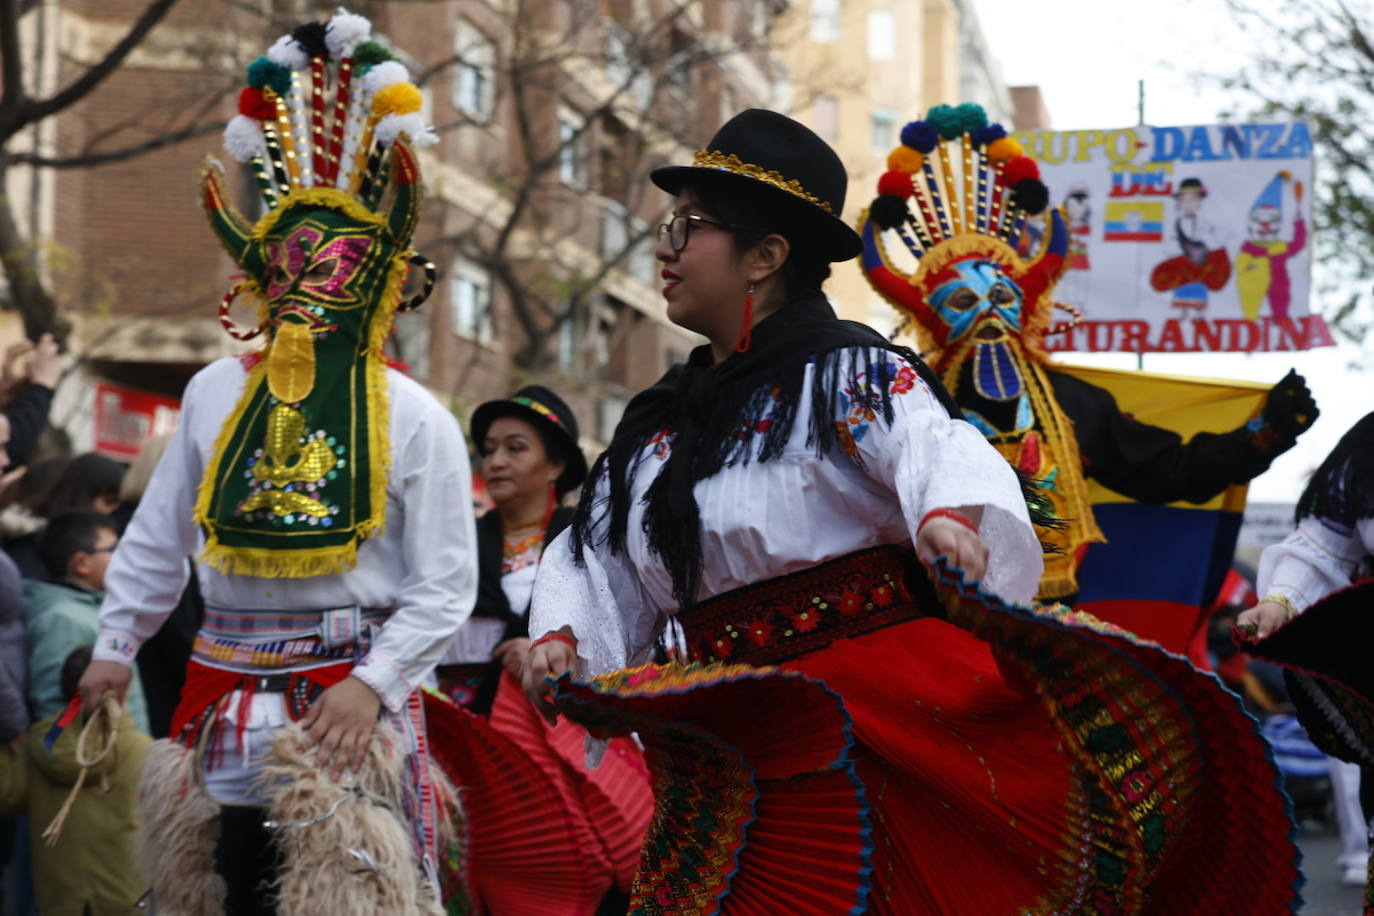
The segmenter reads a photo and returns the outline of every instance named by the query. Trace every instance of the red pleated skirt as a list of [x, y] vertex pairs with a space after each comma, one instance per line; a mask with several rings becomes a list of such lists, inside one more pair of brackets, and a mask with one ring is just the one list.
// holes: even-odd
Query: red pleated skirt
[[[598, 736], [637, 731], [654, 776], [657, 807], [632, 891], [632, 914], [903, 914], [1275, 914], [1296, 912], [1301, 881], [1288, 806], [1266, 746], [1236, 697], [1186, 661], [1091, 618], [1010, 607], [969, 587], [947, 584], [942, 617], [922, 617], [903, 578], [903, 558], [872, 554], [798, 581], [772, 583], [776, 602], [754, 585], [721, 615], [716, 607], [689, 643], [699, 657], [707, 646], [727, 654], [726, 662], [634, 668], [581, 684], [559, 681], [560, 706]], [[861, 623], [864, 609], [887, 619], [875, 630]], [[806, 651], [778, 659], [787, 641]], [[773, 665], [750, 665], [755, 648]]]
[[632, 738], [613, 739], [597, 769], [585, 766], [585, 730], [564, 718], [550, 728], [533, 708], [514, 679], [503, 673], [489, 717], [475, 715], [443, 697], [426, 694], [426, 713], [433, 756], [458, 787], [464, 808], [465, 834], [461, 855], [445, 865], [446, 899], [462, 893], [473, 903], [473, 912], [507, 916], [589, 916], [612, 887], [628, 889], [653, 807], [652, 789], [641, 751]]

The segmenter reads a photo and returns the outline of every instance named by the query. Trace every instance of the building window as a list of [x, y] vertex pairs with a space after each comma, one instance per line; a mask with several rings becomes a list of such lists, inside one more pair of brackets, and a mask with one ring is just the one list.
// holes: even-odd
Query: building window
[[604, 203], [602, 222], [601, 253], [604, 261], [613, 261], [620, 258], [620, 267], [638, 281], [653, 285], [655, 272], [654, 240], [647, 222], [629, 212], [624, 205], [614, 199], [606, 199]]
[[577, 324], [575, 314], [569, 314], [558, 327], [557, 336], [557, 360], [560, 370], [566, 373], [571, 373], [579, 368], [579, 354], [577, 346]]
[[491, 119], [494, 104], [495, 62], [495, 48], [491, 40], [465, 20], [459, 20], [455, 35], [455, 56], [460, 58], [454, 73], [453, 103], [456, 108], [476, 120], [485, 122]]
[[839, 115], [837, 99], [833, 96], [819, 95], [812, 100], [811, 107], [812, 128], [821, 138], [829, 143], [835, 143], [838, 138]]
[[810, 37], [813, 42], [824, 43], [833, 43], [839, 41], [841, 25], [841, 0], [811, 0], [810, 25]]
[[474, 261], [460, 256], [455, 262], [450, 283], [450, 297], [453, 327], [455, 334], [484, 343], [490, 342], [492, 335], [491, 306], [492, 300], [492, 285], [489, 271]]
[[599, 438], [604, 442], [610, 442], [613, 437], [615, 429], [623, 415], [627, 404], [624, 399], [613, 396], [607, 396], [598, 403], [598, 430]]
[[869, 13], [868, 22], [868, 49], [870, 59], [878, 61], [889, 61], [895, 59], [895, 22], [893, 14], [887, 10], [874, 10]]
[[584, 127], [584, 120], [574, 110], [564, 107], [559, 110], [558, 118], [559, 156], [559, 178], [569, 185], [586, 188], [587, 184], [587, 133]]
[[883, 109], [873, 109], [870, 114], [870, 144], [872, 152], [877, 155], [885, 157], [899, 142], [898, 125], [898, 116], [893, 112]]
[[404, 364], [412, 378], [423, 383], [427, 380], [429, 373], [429, 328], [430, 316], [422, 309], [396, 313], [394, 320], [394, 332], [387, 340], [387, 351]]

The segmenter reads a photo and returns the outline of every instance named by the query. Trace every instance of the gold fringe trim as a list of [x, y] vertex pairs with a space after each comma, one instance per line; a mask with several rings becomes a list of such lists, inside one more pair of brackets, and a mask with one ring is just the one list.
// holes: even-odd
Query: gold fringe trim
[[692, 166], [702, 168], [714, 169], [754, 179], [768, 184], [815, 205], [833, 215], [832, 205], [809, 192], [797, 180], [788, 178], [775, 170], [769, 170], [757, 165], [743, 162], [737, 155], [724, 153], [716, 150], [701, 149], [694, 154]]
[[251, 237], [253, 241], [262, 242], [287, 210], [298, 204], [321, 206], [341, 211], [350, 217], [366, 224], [386, 229], [388, 225], [384, 217], [369, 210], [347, 192], [336, 188], [324, 187], [311, 187], [292, 191], [280, 199], [274, 208], [258, 220], [252, 229]]
[[342, 545], [320, 548], [292, 549], [230, 547], [220, 544], [210, 528], [200, 560], [225, 575], [239, 575], [263, 578], [307, 578], [345, 572], [356, 566], [358, 544], [362, 537], [354, 538]]

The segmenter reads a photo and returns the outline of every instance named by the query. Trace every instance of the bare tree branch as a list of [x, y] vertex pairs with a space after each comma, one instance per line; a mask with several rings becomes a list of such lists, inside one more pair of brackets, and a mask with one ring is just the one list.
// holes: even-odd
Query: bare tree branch
[[222, 126], [216, 123], [193, 124], [182, 129], [153, 137], [143, 142], [112, 150], [86, 153], [68, 157], [49, 157], [27, 152], [10, 153], [9, 158], [12, 163], [44, 168], [71, 169], [93, 167], [121, 161], [194, 138], [220, 132]]
[[[30, 123], [55, 114], [86, 96], [114, 72], [170, 10], [178, 0], [153, 0], [125, 35], [104, 57], [68, 86], [47, 99], [39, 101], [31, 100], [20, 108], [18, 122], [12, 128], [11, 133]], [[11, 4], [15, 0], [5, 0]], [[1, 141], [6, 135], [0, 135]]]

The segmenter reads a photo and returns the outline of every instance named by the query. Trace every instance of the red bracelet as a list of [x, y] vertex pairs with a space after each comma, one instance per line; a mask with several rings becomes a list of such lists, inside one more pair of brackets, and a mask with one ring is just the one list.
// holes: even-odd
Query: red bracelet
[[552, 631], [542, 636], [533, 642], [530, 647], [530, 651], [543, 644], [552, 641], [556, 641], [564, 643], [575, 651], [577, 647], [576, 640], [571, 636], [560, 631]]
[[947, 518], [961, 524], [975, 534], [978, 534], [978, 526], [967, 516], [953, 509], [945, 508], [937, 508], [928, 512], [923, 518], [917, 528], [917, 534], [933, 518], [940, 517]]

